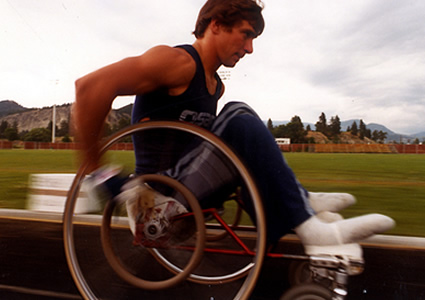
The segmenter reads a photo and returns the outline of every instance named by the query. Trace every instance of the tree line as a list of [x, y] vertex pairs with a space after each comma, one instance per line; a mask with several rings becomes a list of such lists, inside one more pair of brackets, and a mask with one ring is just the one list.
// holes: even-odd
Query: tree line
[[[309, 131], [313, 131], [312, 130], [309, 124], [305, 129], [304, 124], [299, 116], [295, 115], [290, 121], [289, 123], [276, 126], [273, 126], [273, 122], [270, 118], [267, 123], [267, 127], [275, 138], [290, 138], [292, 143], [316, 143], [313, 137], [307, 137]], [[340, 119], [337, 115], [331, 117], [329, 121], [327, 121], [326, 114], [322, 112], [318, 120], [315, 124], [315, 131], [323, 134], [334, 143], [340, 143], [341, 125]], [[360, 120], [359, 125], [354, 121], [353, 121], [352, 125], [347, 127], [346, 132], [350, 133], [354, 136], [356, 136], [363, 140], [363, 139], [368, 138], [379, 143], [383, 143], [387, 137], [387, 133], [380, 130], [376, 130], [372, 131], [367, 128], [363, 120]]]
[[[308, 124], [306, 129], [300, 117], [295, 115], [289, 123], [275, 126], [270, 118], [267, 122], [267, 127], [275, 138], [290, 138], [292, 143], [315, 143], [314, 137], [307, 137], [309, 131], [313, 131]], [[2, 121], [0, 125], [0, 139], [6, 139], [10, 141], [20, 140], [25, 141], [46, 142], [50, 142], [52, 138], [52, 133], [53, 125], [51, 120], [46, 128], [35, 128], [29, 131], [19, 131], [17, 122], [10, 124], [6, 121]], [[325, 113], [322, 112], [318, 120], [315, 124], [315, 131], [323, 134], [334, 143], [339, 143], [340, 139], [340, 135], [342, 131], [340, 118], [336, 115], [331, 117], [328, 122]], [[379, 143], [384, 143], [387, 137], [387, 133], [380, 130], [371, 130], [367, 128], [362, 119], [358, 125], [354, 120], [352, 125], [347, 127], [346, 131], [361, 139], [368, 138]], [[64, 120], [55, 128], [55, 137], [62, 137], [61, 142], [71, 142], [71, 127], [68, 121]], [[113, 125], [106, 123], [104, 129], [104, 135], [108, 136], [130, 125], [131, 122], [129, 117], [122, 117], [117, 123]], [[131, 137], [128, 137], [126, 142], [131, 142]], [[419, 143], [419, 140], [414, 142]]]
[[[6, 121], [2, 121], [0, 125], [0, 138], [6, 139], [10, 141], [20, 140], [24, 141], [47, 142], [51, 141], [52, 137], [53, 122], [51, 120], [46, 128], [35, 128], [28, 131], [28, 130], [19, 131], [17, 122], [15, 122], [11, 125]], [[60, 124], [60, 126], [55, 126], [55, 137], [62, 137], [62, 142], [71, 142], [71, 138], [69, 136], [69, 123], [64, 120]]]

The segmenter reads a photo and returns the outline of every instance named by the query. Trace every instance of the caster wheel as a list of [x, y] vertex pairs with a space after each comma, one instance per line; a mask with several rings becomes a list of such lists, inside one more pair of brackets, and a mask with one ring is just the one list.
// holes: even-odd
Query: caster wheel
[[318, 284], [312, 283], [304, 283], [306, 284], [301, 284], [290, 289], [279, 299], [282, 300], [331, 300], [332, 296], [332, 292], [328, 289]]
[[307, 261], [292, 261], [289, 266], [288, 276], [289, 280], [291, 286], [296, 286], [305, 283], [309, 283], [313, 282], [313, 279], [311, 271], [309, 266], [309, 262]]

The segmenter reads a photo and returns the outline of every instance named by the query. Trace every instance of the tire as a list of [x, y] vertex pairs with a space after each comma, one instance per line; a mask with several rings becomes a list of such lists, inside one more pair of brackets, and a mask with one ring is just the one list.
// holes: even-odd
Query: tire
[[[234, 168], [238, 171], [251, 198], [255, 209], [256, 224], [254, 248], [256, 249], [255, 255], [249, 258], [250, 262], [243, 267], [243, 275], [241, 269], [227, 276], [233, 280], [238, 276], [246, 276], [236, 294], [234, 299], [247, 299], [253, 290], [259, 275], [266, 250], [266, 242], [265, 219], [260, 197], [254, 181], [246, 168], [237, 156], [228, 146], [212, 133], [196, 126], [182, 122], [168, 121], [149, 121], [133, 125], [110, 137], [102, 146], [100, 153], [104, 154], [115, 144], [123, 138], [135, 133], [140, 134], [156, 130], [165, 130], [188, 134], [200, 139], [210, 144], [233, 164]], [[79, 169], [70, 190], [65, 207], [64, 218], [64, 244], [66, 257], [71, 274], [82, 296], [86, 299], [96, 299], [101, 297], [102, 293], [110, 293], [102, 289], [106, 289], [104, 281], [101, 287], [96, 287], [90, 277], [98, 277], [98, 274], [93, 275], [94, 270], [86, 270], [84, 258], [85, 252], [85, 229], [95, 227], [98, 231], [101, 226], [98, 220], [95, 225], [82, 225], [81, 217], [75, 215], [75, 209], [79, 200], [79, 192], [87, 172], [87, 163], [83, 163]], [[118, 225], [111, 226], [110, 220], [116, 220], [111, 214], [118, 209], [112, 205], [105, 208], [104, 224], [102, 230], [104, 238], [110, 235], [117, 237], [119, 246], [131, 244], [132, 235], [127, 225], [122, 226], [120, 221], [127, 218], [118, 217]], [[112, 270], [117, 271], [117, 265], [109, 259], [106, 265], [112, 265], [109, 267], [105, 266], [105, 261], [98, 256], [94, 255], [87, 260], [100, 260], [99, 264], [106, 275], [101, 275], [104, 280], [116, 280]], [[137, 263], [143, 263], [148, 260], [146, 252], [151, 256], [152, 251], [156, 259], [160, 261], [162, 265], [171, 265], [175, 263], [167, 256], [158, 256], [154, 248], [142, 253], [137, 253], [137, 257], [144, 257], [143, 261]], [[112, 251], [113, 246], [108, 245], [108, 241], [104, 242], [98, 248], [107, 248], [106, 253], [113, 259], [120, 255]], [[176, 284], [188, 274], [180, 275], [178, 273], [187, 273], [186, 268], [180, 268], [172, 273], [183, 278], [174, 279], [172, 284]], [[120, 229], [120, 226], [128, 228], [118, 233], [112, 233], [108, 231], [110, 227]], [[125, 279], [138, 288], [146, 288], [145, 284]], [[194, 258], [195, 262], [187, 270], [191, 270], [196, 264], [198, 258]], [[99, 219], [98, 215], [91, 215], [88, 219]], [[189, 280], [198, 281], [192, 278], [194, 273], [190, 271]], [[199, 280], [204, 284], [212, 279], [207, 276], [207, 280]], [[123, 284], [119, 283], [106, 286], [111, 288]], [[157, 286], [158, 289], [166, 288], [167, 284]], [[220, 279], [212, 278], [213, 282], [220, 283]], [[145, 266], [139, 269], [147, 270], [151, 268]], [[122, 277], [120, 273], [123, 268], [119, 267], [118, 275]], [[202, 248], [197, 244], [195, 251]], [[197, 220], [197, 227], [199, 232], [200, 225]], [[148, 264], [152, 264], [151, 259]], [[124, 272], [127, 273], [125, 266]]]
[[312, 283], [306, 283], [290, 288], [279, 300], [331, 300], [332, 296], [332, 292], [328, 289], [318, 284]]
[[303, 261], [295, 260], [290, 263], [289, 268], [288, 274], [289, 282], [291, 286], [294, 286], [305, 283], [311, 283], [313, 280], [309, 265], [309, 261]]

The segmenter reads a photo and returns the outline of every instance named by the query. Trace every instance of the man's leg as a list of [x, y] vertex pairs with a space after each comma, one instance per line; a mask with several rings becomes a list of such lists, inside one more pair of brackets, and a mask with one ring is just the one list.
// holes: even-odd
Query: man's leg
[[257, 184], [262, 198], [266, 216], [269, 240], [276, 240], [312, 216], [314, 212], [308, 204], [307, 195], [296, 179], [294, 174], [285, 161], [280, 150], [277, 146], [273, 137], [263, 123], [249, 107], [240, 103], [229, 103], [218, 116], [214, 124], [221, 124], [212, 128], [213, 132], [217, 134], [232, 147], [249, 169]]
[[[317, 194], [310, 194], [299, 183], [291, 170], [284, 160], [280, 150], [277, 146], [273, 137], [263, 123], [249, 107], [242, 108], [240, 103], [230, 103], [222, 111], [215, 122], [219, 128], [213, 127], [213, 131], [234, 148], [251, 171], [259, 187], [265, 209], [267, 223], [268, 239], [272, 241], [276, 240], [293, 229], [301, 239], [307, 251], [318, 252], [324, 245], [329, 251], [328, 245], [338, 245], [356, 242], [360, 239], [388, 230], [394, 226], [394, 221], [386, 216], [375, 214], [363, 216], [346, 220], [340, 220], [330, 224], [315, 216], [308, 199], [316, 201], [315, 206], [321, 209], [326, 206], [316, 204], [327, 200]], [[330, 203], [334, 211], [354, 202], [354, 198], [347, 194], [327, 194], [331, 199]]]

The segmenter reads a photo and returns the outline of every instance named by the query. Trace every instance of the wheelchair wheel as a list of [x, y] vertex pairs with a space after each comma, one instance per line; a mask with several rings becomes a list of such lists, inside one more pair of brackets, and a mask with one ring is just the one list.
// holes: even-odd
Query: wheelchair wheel
[[[197, 230], [191, 251], [181, 251], [177, 254], [174, 249], [134, 247], [133, 242], [133, 236], [130, 230], [125, 210], [120, 207], [119, 203], [109, 202], [104, 211], [103, 222], [100, 214], [78, 215], [76, 209], [85, 199], [81, 199], [80, 189], [84, 182], [87, 164], [82, 164], [77, 173], [69, 193], [64, 212], [64, 239], [65, 253], [71, 273], [80, 292], [85, 299], [106, 298], [115, 293], [139, 293], [138, 296], [147, 294], [138, 291], [149, 289], [145, 283], [139, 280], [139, 273], [148, 276], [147, 281], [167, 281], [165, 285], [159, 284], [153, 289], [162, 289], [167, 287], [169, 283], [176, 284], [188, 276], [190, 280], [193, 275], [202, 271], [205, 265], [213, 261], [212, 266], [217, 264], [204, 254], [199, 266], [195, 268], [199, 260], [198, 254], [202, 251], [202, 232], [204, 224], [193, 205], [188, 203], [190, 208], [194, 213]], [[132, 135], [144, 136], [164, 131], [173, 135], [179, 135], [183, 134], [192, 136], [213, 148], [237, 171], [252, 200], [257, 224], [251, 246], [256, 249], [255, 255], [249, 257], [250, 263], [243, 263], [245, 278], [238, 287], [234, 299], [247, 299], [252, 291], [260, 272], [266, 246], [265, 223], [264, 214], [259, 195], [254, 182], [246, 168], [239, 159], [221, 140], [211, 133], [193, 125], [174, 121], [150, 121], [131, 126], [108, 139], [101, 148], [102, 153], [108, 159], [120, 156], [118, 152], [111, 151], [122, 139]], [[242, 272], [238, 270], [229, 276], [235, 278], [234, 273], [238, 274]], [[188, 202], [187, 195], [179, 197]], [[105, 259], [102, 253], [104, 251], [109, 258]], [[172, 267], [162, 268], [164, 264]], [[185, 260], [182, 267], [181, 259]], [[104, 238], [101, 244], [101, 234]], [[128, 273], [132, 279], [127, 278]], [[153, 297], [151, 293], [148, 297]]]
[[279, 300], [332, 300], [332, 292], [328, 289], [318, 284], [312, 283], [307, 283], [298, 285], [288, 290]]
[[320, 284], [321, 286], [328, 287], [332, 286], [332, 280], [325, 277], [313, 278], [313, 274], [310, 268], [310, 262], [306, 260], [301, 261], [292, 261], [289, 266], [288, 276], [290, 285], [294, 286], [302, 284], [315, 282]]
[[300, 261], [296, 260], [298, 261], [292, 261], [289, 266], [288, 276], [291, 286], [294, 286], [305, 283], [310, 283], [314, 280], [313, 279], [312, 273], [310, 269], [309, 261]]
[[[184, 269], [170, 278], [157, 281], [143, 279], [135, 275], [122, 261], [118, 252], [114, 247], [112, 240], [113, 228], [111, 225], [111, 219], [114, 209], [118, 201], [109, 201], [106, 206], [104, 211], [101, 232], [102, 246], [106, 257], [110, 265], [119, 276], [127, 282], [138, 288], [149, 290], [157, 290], [169, 288], [185, 280], [199, 263], [202, 257], [205, 243], [205, 229], [203, 226], [203, 215], [200, 207], [195, 197], [183, 186], [176, 181], [168, 177], [154, 174], [150, 175], [141, 175], [142, 182], [150, 183], [155, 182], [163, 183], [183, 194], [183, 195], [188, 202], [194, 214], [188, 217], [188, 226], [194, 225], [192, 221], [194, 216], [198, 228], [196, 236], [191, 242], [194, 248], [188, 260], [184, 262]], [[172, 240], [167, 243], [168, 248], [178, 247], [179, 240]], [[182, 222], [187, 221], [182, 218]]]

